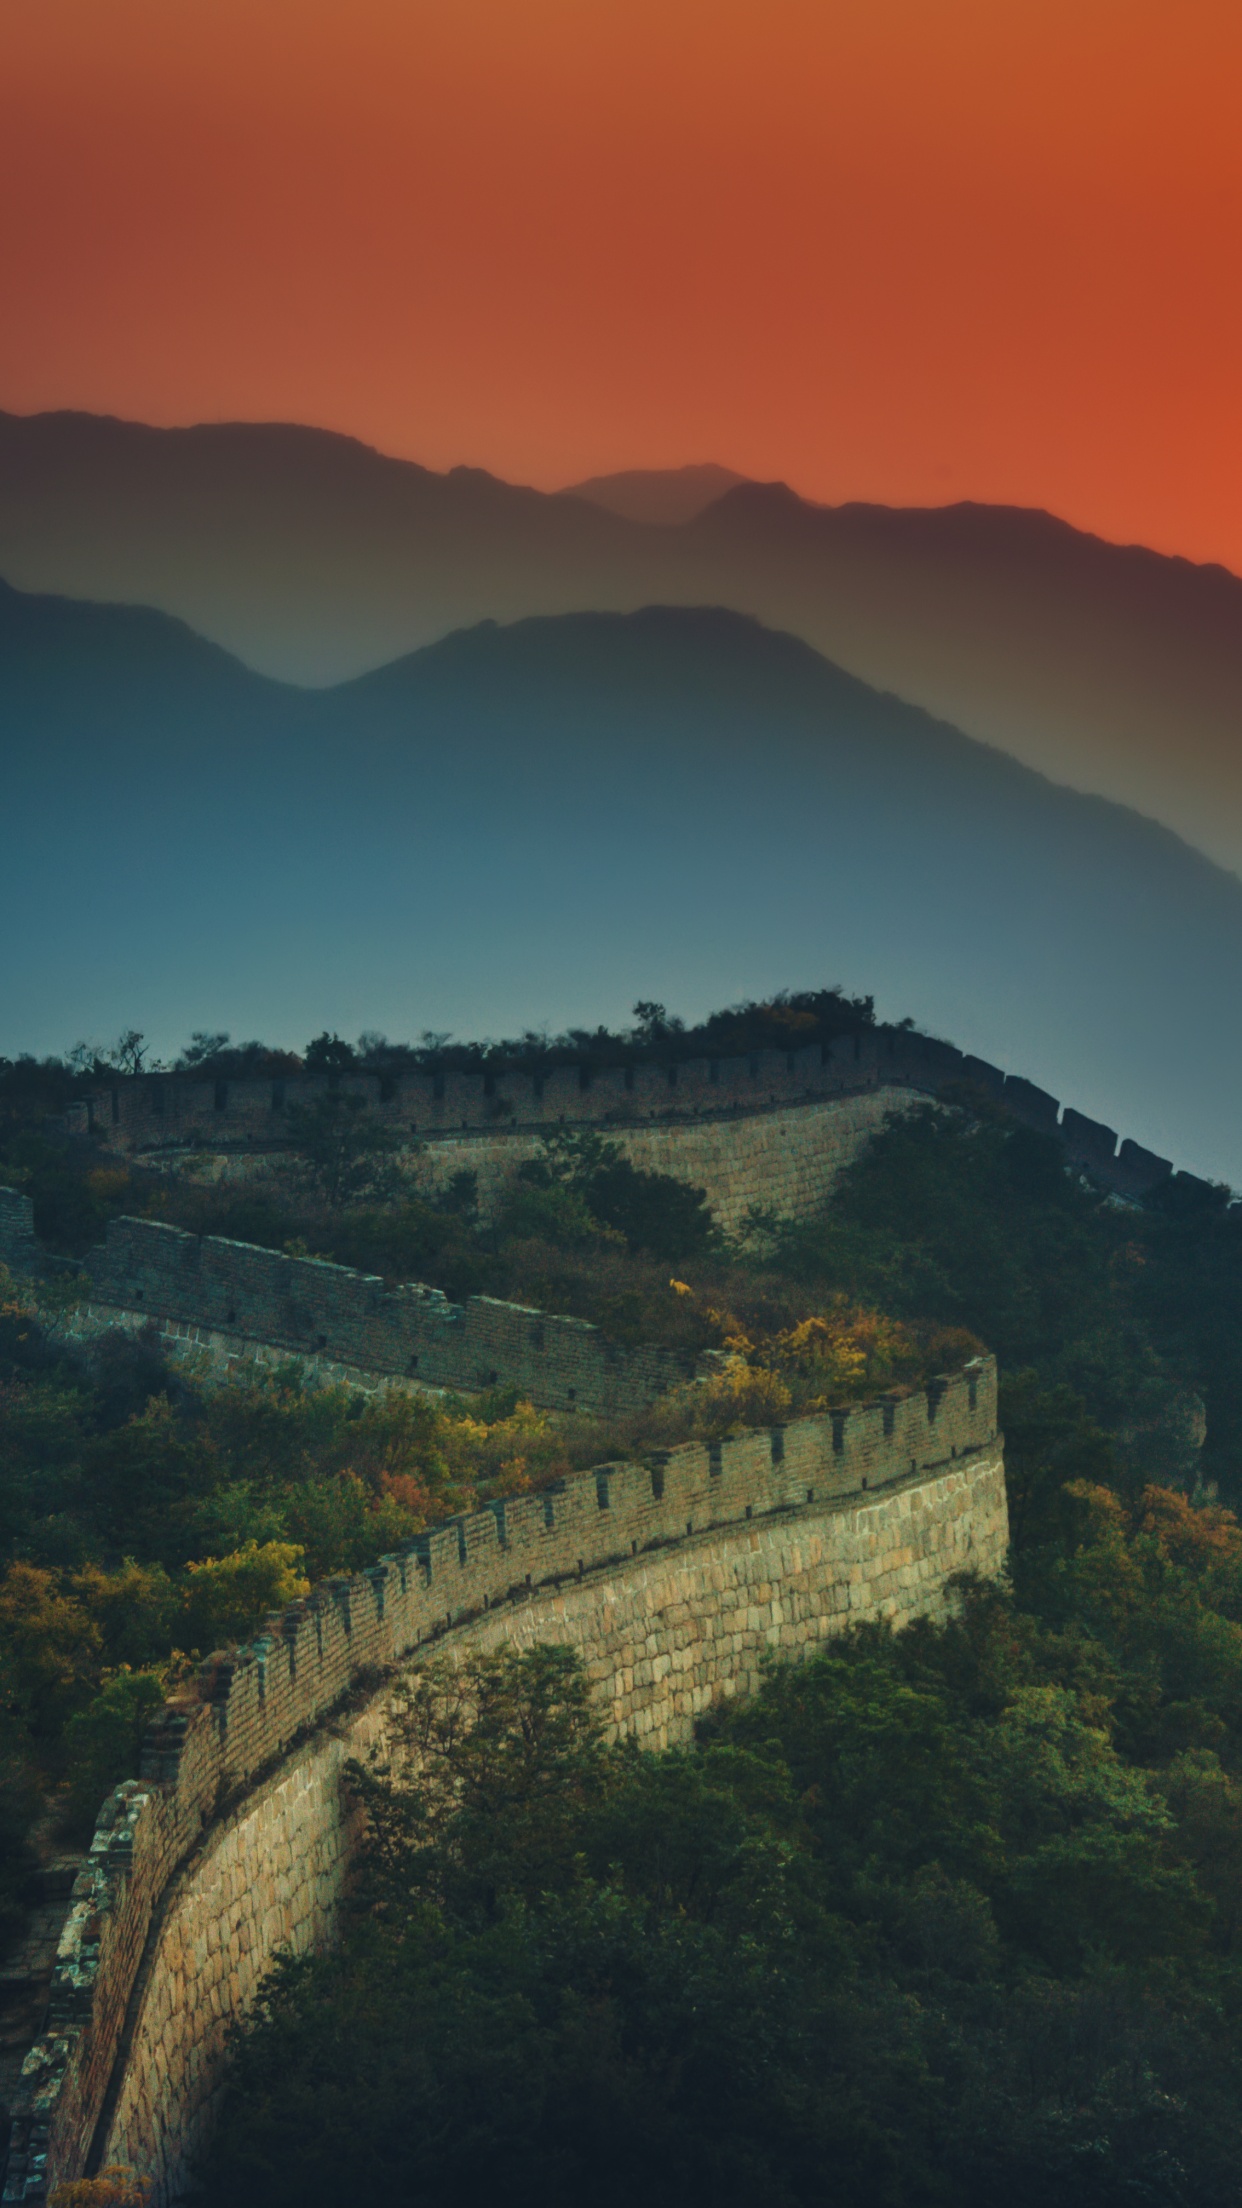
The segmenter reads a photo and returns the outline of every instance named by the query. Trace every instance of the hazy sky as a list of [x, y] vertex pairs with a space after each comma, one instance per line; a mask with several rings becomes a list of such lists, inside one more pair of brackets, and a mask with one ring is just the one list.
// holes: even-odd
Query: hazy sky
[[548, 487], [605, 468], [713, 457], [820, 497], [939, 503], [959, 496], [1047, 505], [1082, 526], [1242, 568], [1242, 127], [1242, 4], [1234, 0], [230, 0], [0, 0], [0, 404], [19, 411], [70, 405], [166, 422], [233, 416], [295, 418], [340, 428], [437, 466], [466, 459]]

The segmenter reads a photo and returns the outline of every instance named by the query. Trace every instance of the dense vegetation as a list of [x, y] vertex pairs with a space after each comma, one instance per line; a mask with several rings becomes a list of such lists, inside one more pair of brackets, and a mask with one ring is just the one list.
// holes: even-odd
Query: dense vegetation
[[805, 2202], [958, 2203], [1223, 2203], [1236, 2193], [1242, 1901], [1242, 1531], [1225, 1505], [1242, 1500], [1242, 1223], [1226, 1192], [1168, 1186], [1142, 1206], [1119, 1203], [1066, 1170], [1060, 1149], [976, 1100], [891, 1121], [810, 1222], [754, 1217], [743, 1244], [727, 1245], [693, 1192], [636, 1172], [599, 1136], [552, 1138], [485, 1228], [468, 1178], [439, 1195], [394, 1174], [382, 1134], [341, 1103], [308, 1117], [287, 1179], [257, 1190], [177, 1184], [62, 1142], [41, 1123], [77, 1075], [28, 1065], [0, 1083], [0, 1177], [25, 1181], [62, 1249], [84, 1249], [116, 1209], [143, 1210], [466, 1292], [485, 1290], [599, 1318], [617, 1335], [734, 1350], [732, 1371], [627, 1432], [560, 1423], [511, 1400], [366, 1403], [278, 1376], [206, 1393], [140, 1342], [74, 1353], [13, 1286], [0, 1325], [0, 1660], [7, 1784], [0, 1846], [12, 1914], [29, 1815], [50, 1794], [77, 1830], [132, 1755], [142, 1716], [187, 1654], [238, 1633], [314, 1575], [360, 1564], [436, 1516], [605, 1454], [913, 1382], [985, 1341], [1000, 1355], [1014, 1551], [1006, 1587], [968, 1591], [956, 1624], [852, 1636], [671, 1756], [604, 1750], [573, 1667], [549, 1653], [431, 1690], [409, 1714], [426, 1754], [416, 1792], [362, 1773], [375, 1836], [354, 1922], [337, 1954], [284, 1971], [240, 2052], [211, 2201], [481, 2198]]
[[[459, 1294], [479, 1289], [594, 1317], [620, 1338], [731, 1348], [742, 1362], [712, 1389], [687, 1389], [635, 1430], [569, 1430], [515, 1402], [363, 1405], [340, 1394], [305, 1395], [289, 1373], [258, 1387], [205, 1395], [141, 1344], [77, 1357], [45, 1340], [35, 1313], [10, 1296], [0, 1379], [0, 1563], [10, 1617], [4, 1675], [10, 1734], [45, 1784], [68, 1780], [77, 1819], [132, 1755], [137, 1717], [178, 1655], [247, 1629], [294, 1581], [357, 1565], [451, 1510], [599, 1457], [912, 1382], [988, 1343], [1001, 1357], [1017, 1587], [1032, 1600], [1062, 1549], [1066, 1482], [1087, 1477], [1131, 1501], [1148, 1481], [1234, 1500], [1242, 1466], [1242, 1235], [1224, 1194], [1182, 1196], [1174, 1184], [1144, 1208], [1117, 1204], [1066, 1172], [1058, 1146], [991, 1113], [916, 1111], [893, 1122], [842, 1180], [822, 1217], [793, 1225], [759, 1218], [744, 1249], [722, 1241], [694, 1190], [636, 1171], [598, 1134], [552, 1136], [489, 1228], [480, 1227], [469, 1183], [437, 1196], [384, 1182], [393, 1164], [378, 1133], [326, 1101], [284, 1186], [253, 1191], [170, 1183], [41, 1131], [50, 1071], [10, 1084], [5, 1173], [42, 1188], [48, 1208], [152, 1209], [284, 1247], [312, 1249], [398, 1277], [426, 1277]], [[50, 1663], [62, 1680], [53, 1694], [32, 1687], [28, 1673]], [[41, 1643], [48, 1633], [67, 1644], [54, 1661]]]
[[[746, 1283], [720, 1279], [723, 1250], [701, 1193], [663, 1175], [637, 1172], [616, 1146], [590, 1135], [549, 1140], [542, 1163], [528, 1165], [500, 1218], [480, 1233], [475, 1175], [461, 1171], [447, 1190], [431, 1191], [408, 1154], [398, 1162], [398, 1135], [367, 1112], [363, 1099], [335, 1086], [311, 1105], [291, 1104], [285, 1122], [291, 1150], [276, 1169], [255, 1182], [198, 1183], [192, 1167], [171, 1173], [56, 1133], [56, 1119], [77, 1094], [109, 1071], [136, 1074], [144, 1065], [143, 1037], [129, 1030], [104, 1057], [81, 1045], [64, 1060], [0, 1062], [0, 1177], [31, 1192], [38, 1236], [61, 1253], [83, 1256], [119, 1212], [159, 1217], [191, 1229], [334, 1259], [397, 1279], [427, 1279], [459, 1298], [483, 1291], [595, 1319], [623, 1340], [655, 1339], [692, 1351], [722, 1340], [727, 1327], [670, 1285], [669, 1269], [692, 1256], [714, 1259], [712, 1307], [726, 1314]], [[586, 1062], [813, 1041], [871, 1021], [871, 1003], [822, 990], [720, 1013], [690, 1030], [655, 1003], [639, 1002], [633, 1029], [460, 1045], [430, 1034], [415, 1048], [364, 1035], [356, 1048], [325, 1032], [298, 1057], [255, 1043], [230, 1048], [227, 1035], [196, 1034], [177, 1062], [177, 1070], [221, 1074], [312, 1072], [336, 1076], [354, 1069]]]
[[[807, 1406], [846, 1401], [960, 1361], [977, 1346], [964, 1330], [894, 1319], [746, 1268], [703, 1231], [704, 1207], [696, 1192], [634, 1172], [603, 1143], [556, 1140], [513, 1195], [513, 1220], [482, 1239], [466, 1211], [416, 1205], [475, 1249], [479, 1266], [540, 1268], [544, 1300], [561, 1307], [591, 1295], [619, 1332], [640, 1335], [651, 1312], [666, 1316], [664, 1333], [691, 1348], [711, 1339], [734, 1350], [733, 1365], [714, 1382], [675, 1390], [644, 1419], [606, 1427], [556, 1419], [503, 1392], [467, 1401], [397, 1393], [381, 1400], [302, 1385], [295, 1367], [215, 1389], [168, 1365], [154, 1340], [113, 1335], [85, 1350], [56, 1329], [56, 1305], [73, 1301], [72, 1276], [31, 1287], [0, 1280], [0, 1731], [10, 1814], [0, 1838], [0, 1937], [19, 1928], [28, 1825], [43, 1804], [70, 1835], [82, 1837], [109, 1786], [133, 1770], [143, 1726], [166, 1690], [195, 1659], [252, 1628], [320, 1576], [358, 1568], [454, 1511], [529, 1488], [579, 1465], [692, 1434], [715, 1436]], [[408, 1234], [411, 1203], [379, 1205], [371, 1188], [368, 1209], [345, 1201], [290, 1216], [334, 1223], [345, 1247]], [[668, 1259], [629, 1245], [618, 1218], [676, 1230], [706, 1254], [697, 1289], [669, 1274]], [[109, 1202], [132, 1186], [123, 1166], [95, 1165], [85, 1181], [107, 1180]]]
[[977, 1331], [1000, 1349], [1015, 1543], [1011, 1584], [966, 1590], [956, 1623], [855, 1634], [802, 1668], [775, 1669], [757, 1701], [705, 1728], [695, 1749], [650, 1758], [601, 1747], [569, 1659], [547, 1653], [430, 1687], [409, 1717], [421, 1758], [415, 1786], [360, 1773], [374, 1834], [355, 1917], [337, 1953], [285, 1968], [239, 2049], [207, 2200], [335, 2205], [351, 2186], [387, 2199], [616, 2200], [871, 2204], [1221, 2204], [1234, 2199], [1242, 2129], [1242, 1528], [1211, 1492], [1239, 1493], [1242, 1248], [1226, 1196], [1169, 1190], [1143, 1210], [1104, 1199], [1066, 1171], [1056, 1146], [990, 1115], [921, 1112], [889, 1125], [812, 1223], [756, 1222], [755, 1279]]
[[25, 1289], [0, 1275], [0, 1732], [11, 1818], [0, 1844], [0, 1932], [17, 1929], [27, 1824], [45, 1797], [70, 1833], [82, 1836], [110, 1785], [132, 1772], [144, 1722], [191, 1660], [239, 1637], [325, 1574], [358, 1569], [447, 1515], [489, 1498], [528, 1490], [577, 1466], [692, 1434], [717, 1436], [808, 1402], [846, 1401], [953, 1360], [974, 1345], [960, 1332], [906, 1326], [836, 1300], [821, 1314], [767, 1334], [716, 1381], [675, 1391], [643, 1419], [609, 1427], [554, 1418], [503, 1390], [467, 1400], [396, 1392], [381, 1398], [304, 1385], [295, 1367], [213, 1388], [168, 1365], [154, 1340], [110, 1334], [86, 1350], [57, 1333], [52, 1288]]
[[401, 1394], [370, 1402], [341, 1390], [305, 1390], [293, 1373], [276, 1372], [264, 1383], [202, 1391], [143, 1341], [110, 1336], [88, 1355], [70, 1352], [23, 1293], [0, 1277], [0, 1799], [0, 1939], [18, 1930], [29, 1820], [44, 1803], [73, 1838], [88, 1834], [103, 1796], [120, 1777], [132, 1774], [143, 1724], [187, 1663], [236, 1638], [326, 1573], [354, 1569], [478, 1497], [511, 1492], [566, 1469], [574, 1454], [546, 1416], [503, 1396], [463, 1403]]
[[235, 1045], [227, 1032], [198, 1031], [166, 1068], [151, 1055], [141, 1030], [127, 1030], [109, 1047], [80, 1043], [62, 1059], [0, 1061], [0, 1086], [28, 1086], [36, 1079], [82, 1085], [112, 1074], [164, 1070], [237, 1078], [350, 1071], [544, 1071], [558, 1065], [610, 1065], [741, 1055], [769, 1048], [781, 1050], [829, 1041], [874, 1025], [874, 1000], [833, 989], [781, 993], [763, 1002], [750, 1001], [714, 1013], [691, 1026], [654, 1000], [638, 1000], [630, 1028], [570, 1029], [558, 1035], [532, 1029], [515, 1038], [456, 1041], [446, 1033], [425, 1030], [417, 1043], [393, 1042], [379, 1032], [364, 1032], [354, 1045], [328, 1030], [311, 1040], [300, 1053], [254, 1040]]
[[494, 1659], [426, 1682], [406, 1721], [419, 1760], [413, 1781], [359, 1772], [373, 1833], [352, 1920], [334, 1952], [281, 1968], [241, 2041], [204, 2191], [211, 2208], [343, 2208], [355, 2198], [444, 2205], [462, 2200], [722, 2208], [811, 2203], [1102, 2208], [1140, 2201], [1211, 2208], [1235, 2200], [1241, 2135], [1238, 1931], [1242, 1890], [1242, 1789], [1235, 1769], [1242, 1536], [1217, 1516], [1158, 1501], [1136, 1516], [1086, 1494], [1055, 1622], [981, 1588], [950, 1627], [859, 1631], [803, 1667], [776, 1668], [758, 1699], [707, 1728], [695, 1749], [650, 1756], [601, 1746], [583, 1680], [566, 1651]]

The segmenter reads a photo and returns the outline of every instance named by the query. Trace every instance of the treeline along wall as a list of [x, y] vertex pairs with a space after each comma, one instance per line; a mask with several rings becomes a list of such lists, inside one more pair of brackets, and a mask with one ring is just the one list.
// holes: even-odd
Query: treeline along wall
[[[687, 1059], [605, 1067], [557, 1065], [540, 1074], [513, 1069], [484, 1072], [349, 1072], [334, 1080], [340, 1091], [361, 1095], [381, 1120], [410, 1139], [580, 1124], [611, 1127], [749, 1113], [830, 1097], [845, 1097], [889, 1086], [937, 1096], [966, 1087], [1001, 1104], [1024, 1123], [1060, 1138], [1070, 1159], [1122, 1194], [1140, 1197], [1172, 1173], [1170, 1162], [1066, 1106], [1035, 1085], [934, 1039], [902, 1028], [876, 1027], [799, 1049], [759, 1051], [744, 1057]], [[111, 1080], [72, 1107], [65, 1125], [125, 1153], [189, 1147], [287, 1147], [289, 1108], [329, 1091], [334, 1077], [301, 1075], [274, 1079], [199, 1079], [192, 1075], [154, 1073]]]
[[169, 1705], [149, 1738], [140, 1773], [106, 1803], [61, 1941], [46, 2032], [31, 2054], [4, 2199], [29, 2200], [106, 2162], [126, 2161], [152, 2181], [155, 2208], [182, 2197], [219, 2088], [228, 2018], [244, 2011], [275, 1952], [322, 1938], [339, 1894], [350, 1838], [340, 1776], [345, 1759], [381, 1742], [395, 1686], [428, 1656], [552, 1640], [573, 1646], [584, 1660], [610, 1729], [658, 1746], [687, 1739], [699, 1712], [755, 1684], [765, 1651], [795, 1656], [852, 1621], [877, 1616], [897, 1623], [943, 1609], [956, 1571], [997, 1572], [1005, 1556], [1007, 1525], [994, 1361], [984, 1357], [916, 1392], [596, 1469], [449, 1522], [354, 1578], [330, 1580], [267, 1624], [253, 1645], [207, 1664], [197, 1688]]

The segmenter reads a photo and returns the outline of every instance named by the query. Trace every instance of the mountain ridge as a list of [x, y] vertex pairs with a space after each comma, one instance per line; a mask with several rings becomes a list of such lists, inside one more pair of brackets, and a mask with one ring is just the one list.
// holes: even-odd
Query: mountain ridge
[[834, 662], [1055, 777], [1156, 816], [1222, 863], [1242, 872], [1242, 586], [1226, 569], [1096, 537], [1036, 510], [960, 501], [939, 509], [812, 505], [787, 487], [743, 482], [678, 524], [631, 521], [574, 493], [547, 493], [465, 467], [445, 474], [387, 458], [359, 440], [295, 425], [210, 425], [168, 430], [70, 414], [0, 418], [0, 572], [22, 588], [153, 605], [177, 615], [260, 670], [310, 687], [344, 679], [478, 621], [601, 609], [627, 613], [648, 602], [723, 604], [802, 637]]
[[711, 462], [686, 464], [674, 468], [629, 469], [592, 477], [566, 487], [562, 494], [586, 499], [628, 519], [674, 525], [689, 520], [729, 489], [748, 480], [737, 471]]

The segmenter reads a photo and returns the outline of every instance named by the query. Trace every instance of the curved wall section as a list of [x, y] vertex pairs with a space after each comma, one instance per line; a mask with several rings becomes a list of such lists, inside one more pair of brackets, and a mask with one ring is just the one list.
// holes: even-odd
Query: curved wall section
[[437, 1651], [560, 1640], [579, 1649], [614, 1732], [632, 1732], [651, 1745], [689, 1737], [697, 1712], [753, 1685], [765, 1650], [796, 1654], [860, 1616], [906, 1619], [942, 1608], [952, 1574], [968, 1566], [990, 1574], [1004, 1561], [1007, 1527], [993, 1360], [984, 1358], [918, 1392], [745, 1434], [714, 1447], [691, 1443], [638, 1463], [603, 1465], [556, 1486], [452, 1521], [353, 1579], [331, 1580], [269, 1623], [253, 1645], [206, 1665], [197, 1694], [168, 1705], [149, 1739], [141, 1773], [107, 1802], [62, 1935], [47, 2030], [32, 2052], [5, 2199], [30, 2199], [109, 2160], [126, 2159], [154, 2179], [157, 2208], [178, 2198], [212, 2110], [227, 2019], [243, 2011], [275, 1951], [312, 1944], [329, 1926], [348, 1847], [339, 1784], [341, 1762], [381, 1735], [393, 1680]]
[[[1003, 1559], [1006, 1524], [1002, 1467], [994, 1454], [863, 1504], [816, 1505], [724, 1533], [706, 1533], [458, 1628], [439, 1652], [466, 1655], [501, 1644], [567, 1643], [582, 1655], [615, 1732], [633, 1731], [645, 1746], [689, 1739], [695, 1717], [717, 1699], [754, 1688], [766, 1651], [796, 1657], [857, 1618], [883, 1616], [899, 1623], [943, 1608], [948, 1577], [963, 1567], [995, 1572]], [[328, 1931], [349, 1850], [340, 1779], [343, 1763], [383, 1737], [389, 1686], [362, 1711], [306, 1745], [214, 1832], [165, 1901], [100, 2155], [150, 2175], [157, 2205], [181, 2199], [211, 2122], [222, 2079], [228, 2020], [248, 2007], [277, 1950], [305, 1951]]]
[[[544, 1072], [350, 1074], [341, 1077], [341, 1087], [360, 1096], [393, 1128], [420, 1140], [502, 1125], [520, 1129], [587, 1121], [615, 1128], [759, 1111], [825, 1096], [844, 1097], [891, 1084], [934, 1096], [963, 1089], [988, 1095], [1026, 1124], [1061, 1138], [1069, 1159], [1121, 1194], [1140, 1196], [1170, 1176], [1171, 1164], [1109, 1128], [1061, 1106], [1037, 1085], [913, 1030], [879, 1026], [796, 1049], [756, 1051], [748, 1056], [673, 1060], [627, 1066], [557, 1065]], [[122, 1076], [72, 1106], [62, 1124], [125, 1153], [203, 1147], [281, 1149], [288, 1141], [286, 1113], [292, 1103], [312, 1101], [331, 1086], [330, 1078], [301, 1075], [289, 1080], [206, 1080], [189, 1075]]]

